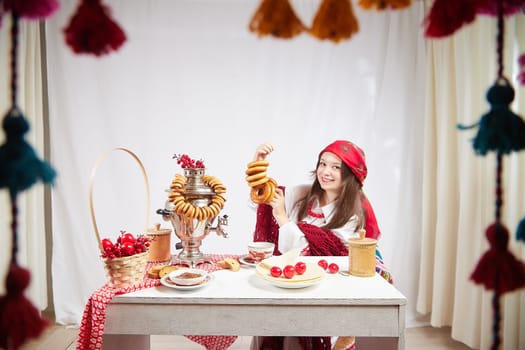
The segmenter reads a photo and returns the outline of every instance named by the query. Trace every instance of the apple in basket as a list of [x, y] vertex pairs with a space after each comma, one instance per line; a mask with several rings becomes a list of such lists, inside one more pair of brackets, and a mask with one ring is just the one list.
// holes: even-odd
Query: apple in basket
[[129, 256], [146, 252], [150, 244], [150, 238], [143, 235], [136, 236], [131, 233], [125, 231], [121, 231], [121, 233], [114, 243], [110, 238], [105, 238], [101, 240], [102, 251], [101, 256], [103, 258], [110, 258], [110, 259], [122, 257]]

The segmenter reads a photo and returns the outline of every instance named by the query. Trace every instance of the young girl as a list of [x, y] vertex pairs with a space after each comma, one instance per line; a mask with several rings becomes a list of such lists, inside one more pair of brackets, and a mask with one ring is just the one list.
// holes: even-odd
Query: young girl
[[[319, 153], [315, 169], [313, 183], [290, 188], [278, 187], [274, 197], [268, 204], [260, 204], [257, 209], [257, 219], [254, 237], [254, 241], [270, 241], [276, 244], [274, 253], [278, 255], [294, 248], [300, 248], [303, 255], [327, 256], [348, 255], [347, 243], [349, 238], [359, 237], [358, 230], [364, 227], [367, 237], [378, 239], [380, 233], [373, 210], [362, 190], [363, 183], [367, 175], [367, 170], [364, 152], [356, 145], [349, 141], [338, 140], [328, 145]], [[331, 349], [331, 337], [300, 337], [296, 338], [268, 337], [255, 337], [252, 343], [252, 349], [262, 350], [271, 349]], [[254, 160], [263, 160], [275, 150], [271, 144], [261, 144], [256, 149]], [[337, 342], [348, 341], [341, 349], [354, 349], [353, 337], [341, 337]]]

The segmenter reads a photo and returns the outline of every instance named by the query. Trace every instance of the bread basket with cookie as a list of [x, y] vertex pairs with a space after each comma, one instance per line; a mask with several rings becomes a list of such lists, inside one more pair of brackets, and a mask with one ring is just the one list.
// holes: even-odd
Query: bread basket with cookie
[[108, 238], [101, 238], [95, 215], [93, 196], [94, 181], [97, 170], [104, 159], [113, 151], [122, 151], [131, 156], [139, 165], [144, 179], [146, 190], [146, 223], [145, 228], [148, 227], [148, 220], [150, 207], [149, 200], [149, 184], [146, 172], [142, 163], [135, 153], [125, 148], [115, 148], [107, 151], [100, 156], [92, 170], [90, 181], [89, 194], [89, 204], [92, 224], [98, 244], [107, 279], [108, 286], [115, 288], [123, 288], [133, 286], [141, 283], [144, 279], [146, 266], [148, 261], [150, 239], [144, 234], [136, 234], [122, 230], [115, 240]]

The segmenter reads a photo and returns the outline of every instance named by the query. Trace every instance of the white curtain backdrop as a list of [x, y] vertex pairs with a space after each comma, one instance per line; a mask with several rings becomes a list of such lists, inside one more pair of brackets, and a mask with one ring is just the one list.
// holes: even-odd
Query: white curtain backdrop
[[[489, 349], [492, 343], [492, 329], [493, 315], [491, 303], [492, 294], [470, 280], [470, 276], [481, 256], [489, 248], [484, 231], [494, 221], [496, 161], [494, 152], [483, 157], [475, 155], [471, 141], [477, 130], [457, 131], [456, 124], [472, 125], [491, 109], [484, 96], [497, 77], [496, 34], [496, 19], [479, 15], [475, 23], [460, 30], [450, 38], [428, 41], [424, 170], [422, 255], [417, 304], [417, 310], [424, 314], [431, 313], [431, 324], [436, 327], [452, 325], [452, 337], [475, 349]], [[509, 248], [520, 260], [525, 261], [525, 249], [523, 244], [515, 241], [515, 232], [519, 221], [525, 214], [525, 155], [521, 152], [505, 156], [503, 162], [503, 201], [502, 220], [511, 234]], [[513, 83], [517, 95], [511, 107], [514, 112], [524, 116], [525, 97], [524, 88], [515, 81], [518, 73], [517, 56], [525, 51], [525, 17], [521, 15], [505, 20], [505, 74]], [[503, 341], [502, 350], [525, 350], [525, 293], [522, 289], [505, 295], [501, 300], [502, 313], [501, 334]]]
[[[354, 5], [361, 31], [352, 39], [337, 45], [316, 40], [306, 34], [289, 41], [258, 37], [248, 31], [248, 23], [259, 2], [242, 0], [215, 1], [211, 0], [137, 1], [112, 0], [107, 2], [114, 16], [127, 33], [128, 40], [118, 52], [99, 58], [74, 55], [64, 42], [62, 30], [75, 10], [76, 1], [64, 1], [60, 12], [47, 22], [51, 144], [52, 160], [60, 175], [53, 195], [53, 284], [55, 309], [58, 322], [78, 325], [87, 297], [106, 281], [89, 213], [88, 191], [93, 164], [103, 152], [114, 147], [127, 147], [138, 155], [146, 167], [150, 183], [152, 209], [148, 218], [144, 218], [145, 191], [139, 168], [122, 152], [114, 152], [100, 167], [95, 178], [94, 202], [97, 222], [103, 236], [116, 237], [121, 229], [139, 232], [148, 224], [161, 221], [155, 210], [164, 207], [166, 190], [175, 174], [182, 171], [171, 157], [176, 152], [204, 159], [208, 174], [219, 177], [228, 187], [228, 201], [223, 213], [229, 215], [229, 239], [210, 235], [203, 241], [202, 252], [245, 253], [247, 243], [252, 237], [255, 216], [248, 206], [249, 189], [244, 180], [245, 167], [259, 142], [273, 142], [277, 150], [271, 155], [269, 172], [279, 183], [287, 186], [308, 181], [319, 151], [335, 139], [350, 139], [366, 151], [369, 173], [364, 188], [375, 209], [383, 234], [379, 243], [387, 263], [393, 270], [397, 287], [408, 297], [407, 326], [419, 324], [415, 308], [421, 229], [421, 198], [424, 78], [424, 41], [421, 30], [423, 3], [417, 2], [407, 10], [396, 12], [364, 12]], [[309, 26], [319, 1], [303, 0], [292, 2], [303, 21]]]
[[[32, 303], [41, 310], [47, 308], [46, 255], [46, 241], [44, 219], [44, 187], [40, 182], [17, 196], [18, 213], [18, 249], [17, 260], [19, 264], [31, 271], [31, 282], [26, 292], [26, 296], [31, 299]], [[24, 137], [31, 145], [40, 158], [44, 157], [44, 124], [43, 104], [40, 35], [38, 22], [21, 21], [19, 34], [18, 67], [18, 86], [17, 103], [30, 125], [30, 130]], [[0, 113], [2, 120], [11, 106], [11, 62], [10, 58], [11, 50], [11, 16], [5, 15], [0, 30]], [[7, 190], [3, 188], [0, 192], [0, 259], [0, 295], [5, 292], [4, 282], [11, 253], [12, 240], [11, 235], [11, 224], [13, 219], [11, 215], [11, 204]], [[2, 128], [0, 135], [0, 144], [5, 143], [5, 136]]]

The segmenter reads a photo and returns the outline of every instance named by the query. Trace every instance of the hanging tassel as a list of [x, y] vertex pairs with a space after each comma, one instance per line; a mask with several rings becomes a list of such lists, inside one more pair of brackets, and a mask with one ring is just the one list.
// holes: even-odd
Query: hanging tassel
[[525, 0], [484, 0], [476, 2], [476, 12], [479, 14], [494, 16], [497, 16], [498, 14], [500, 3], [502, 7], [503, 14], [507, 16], [513, 15], [522, 11], [525, 7]]
[[24, 140], [23, 135], [29, 131], [29, 125], [23, 115], [16, 109], [12, 109], [6, 116], [3, 121], [3, 127], [6, 136], [4, 144], [0, 145], [0, 188], [8, 188], [12, 196], [29, 188], [39, 180], [45, 183], [52, 183], [56, 175], [55, 171], [51, 167], [48, 163], [39, 159], [31, 146]]
[[294, 11], [288, 0], [263, 0], [259, 7], [253, 15], [249, 25], [249, 30], [254, 33], [258, 34], [259, 37], [271, 35], [277, 38], [288, 39], [292, 38], [307, 30]]
[[65, 38], [67, 45], [71, 47], [76, 54], [92, 54], [99, 56], [106, 54], [121, 47], [126, 40], [126, 35], [117, 23], [112, 20], [110, 16], [110, 8], [102, 4], [100, 0], [83, 0], [68, 25], [64, 30]]
[[352, 5], [349, 0], [323, 0], [314, 18], [312, 27], [309, 32], [313, 36], [322, 40], [329, 40], [337, 43], [342, 40], [351, 38], [350, 37], [359, 31], [359, 27], [357, 19], [353, 11]]
[[440, 38], [448, 36], [452, 34], [463, 26], [472, 22], [473, 22], [476, 16], [476, 9], [475, 5], [477, 0], [435, 0], [429, 12], [424, 21], [425, 28], [425, 37], [430, 38]]
[[523, 218], [518, 225], [516, 233], [516, 239], [525, 242], [525, 218]]
[[12, 11], [16, 13], [18, 17], [33, 19], [42, 19], [48, 17], [54, 13], [61, 6], [57, 0], [5, 0], [4, 2], [5, 11]]
[[517, 79], [520, 84], [525, 86], [525, 53], [524, 53], [520, 55], [518, 62], [520, 69], [519, 69], [520, 71], [518, 76]]
[[401, 9], [406, 8], [410, 6], [412, 2], [411, 0], [359, 0], [357, 4], [366, 10], [377, 10], [379, 11], [389, 9]]
[[507, 154], [513, 151], [517, 151], [525, 149], [525, 122], [521, 117], [513, 113], [509, 107], [514, 98], [514, 89], [506, 79], [500, 79], [487, 91], [487, 99], [491, 107], [490, 111], [482, 117], [479, 123], [471, 126], [458, 125], [459, 130], [464, 130], [479, 126], [477, 134], [473, 141], [473, 146], [477, 154], [484, 155], [489, 151], [501, 152]]
[[34, 338], [38, 338], [49, 324], [48, 320], [41, 318], [40, 313], [24, 295], [24, 290], [28, 287], [30, 280], [30, 271], [15, 264], [11, 264], [6, 279], [6, 287], [7, 295], [0, 297], [0, 348], [17, 350], [29, 339]]
[[509, 238], [509, 234], [507, 228], [500, 223], [494, 223], [487, 228], [486, 233], [486, 237], [489, 242], [490, 246], [489, 250], [482, 255], [470, 278], [477, 284], [482, 284], [488, 290], [493, 290], [501, 294], [519, 289], [525, 286], [525, 264], [515, 258], [513, 254], [507, 249]]

